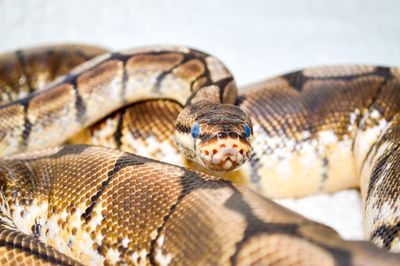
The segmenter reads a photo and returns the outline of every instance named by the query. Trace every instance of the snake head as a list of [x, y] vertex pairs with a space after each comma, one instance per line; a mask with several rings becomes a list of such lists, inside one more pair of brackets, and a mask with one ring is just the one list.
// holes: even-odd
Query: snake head
[[234, 171], [249, 159], [251, 148], [251, 144], [253, 137], [253, 130], [249, 116], [237, 106], [230, 104], [218, 104], [207, 102], [199, 102], [191, 105], [186, 106], [178, 117], [176, 125], [176, 139], [179, 149], [190, 159], [211, 170], [218, 171]]

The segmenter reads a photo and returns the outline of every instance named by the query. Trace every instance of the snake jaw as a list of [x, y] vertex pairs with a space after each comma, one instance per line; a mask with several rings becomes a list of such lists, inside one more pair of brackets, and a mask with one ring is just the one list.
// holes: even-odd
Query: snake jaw
[[200, 163], [209, 169], [217, 171], [233, 171], [240, 167], [242, 164], [248, 160], [251, 148], [251, 146], [249, 142], [240, 138], [234, 138], [229, 137], [225, 138], [214, 138], [200, 143], [199, 148], [199, 157], [202, 161]]

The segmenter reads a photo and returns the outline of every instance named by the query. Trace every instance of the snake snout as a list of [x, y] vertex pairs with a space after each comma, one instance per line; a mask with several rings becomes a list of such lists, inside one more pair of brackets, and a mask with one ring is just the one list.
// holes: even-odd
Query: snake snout
[[232, 171], [236, 169], [246, 162], [249, 157], [251, 147], [248, 142], [237, 138], [233, 139], [229, 138], [220, 139], [216, 139], [210, 140], [200, 145], [200, 157], [204, 165], [208, 168], [212, 170], [221, 171]]
[[224, 161], [228, 159], [232, 161], [236, 161], [239, 153], [237, 149], [233, 148], [222, 148], [220, 151], [220, 157], [222, 161]]

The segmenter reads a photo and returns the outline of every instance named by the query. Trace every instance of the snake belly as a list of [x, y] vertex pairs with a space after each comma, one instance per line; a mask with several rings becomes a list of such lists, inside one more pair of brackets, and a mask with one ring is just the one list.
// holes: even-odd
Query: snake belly
[[[332, 230], [298, 216], [241, 187], [211, 176], [110, 150], [85, 146], [69, 146], [3, 159], [3, 246], [6, 251], [3, 260], [15, 261], [14, 253], [29, 261], [45, 261], [64, 264], [83, 263], [182, 264], [188, 259], [197, 264], [346, 265], [393, 264], [399, 261], [397, 256], [383, 253], [366, 243], [342, 241]], [[231, 177], [271, 197], [298, 196], [319, 192], [327, 192], [360, 185], [363, 193], [367, 236], [380, 246], [396, 252], [398, 245], [398, 208], [396, 177], [398, 90], [398, 69], [364, 66], [340, 67], [316, 68], [296, 72], [250, 86], [241, 92], [236, 101], [252, 118], [256, 142], [250, 162]], [[59, 79], [52, 85], [53, 89], [28, 96], [18, 93], [16, 102], [7, 103], [16, 95], [3, 96], [5, 103], [1, 110], [2, 124], [2, 151], [6, 154], [59, 144], [106, 115], [110, 115], [79, 135], [78, 139], [91, 139], [99, 145], [99, 138], [109, 146], [137, 150], [139, 146], [126, 144], [131, 140], [146, 143], [149, 135], [154, 140], [170, 141], [170, 134], [158, 135], [160, 123], [168, 132], [187, 98], [209, 97], [230, 102], [235, 102], [230, 73], [219, 62], [202, 54], [196, 54], [202, 59], [194, 58], [191, 49], [183, 48], [153, 48], [124, 53], [113, 53], [99, 57]], [[116, 105], [100, 100], [101, 84], [111, 84]], [[113, 113], [118, 107], [128, 103], [152, 98], [170, 98], [174, 101], [156, 100], [142, 102]], [[71, 178], [85, 190], [71, 190], [59, 176]], [[21, 50], [16, 58], [26, 78], [28, 65]], [[125, 186], [136, 187], [131, 182], [144, 182], [128, 197], [121, 196], [130, 192], [117, 192]], [[154, 182], [169, 175], [158, 188], [143, 178], [147, 173]], [[191, 84], [184, 94], [167, 86], [176, 81], [181, 89]], [[119, 181], [114, 176], [135, 176], [141, 177], [135, 181]], [[65, 188], [73, 198], [70, 204], [63, 204]], [[141, 89], [130, 95], [126, 88], [136, 85]], [[168, 195], [166, 202], [152, 199], [164, 194]], [[193, 85], [205, 84], [202, 90], [193, 90]], [[159, 148], [153, 155], [163, 156]], [[135, 200], [149, 202], [139, 206]], [[40, 139], [45, 131], [50, 138]], [[387, 187], [393, 190], [384, 197]], [[98, 106], [105, 108], [97, 115]], [[93, 165], [99, 165], [99, 170], [93, 170]], [[283, 174], [279, 167], [289, 170]], [[34, 87], [28, 83], [28, 91]]]

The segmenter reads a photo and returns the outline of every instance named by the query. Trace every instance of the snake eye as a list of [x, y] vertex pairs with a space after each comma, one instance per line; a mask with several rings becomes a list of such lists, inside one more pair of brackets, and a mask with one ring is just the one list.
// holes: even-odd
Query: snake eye
[[197, 123], [196, 123], [192, 126], [191, 133], [193, 138], [198, 138], [200, 134], [200, 125]]
[[244, 129], [245, 137], [248, 138], [249, 138], [251, 134], [251, 129], [249, 125], [247, 124], [244, 125]]

